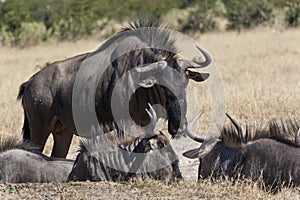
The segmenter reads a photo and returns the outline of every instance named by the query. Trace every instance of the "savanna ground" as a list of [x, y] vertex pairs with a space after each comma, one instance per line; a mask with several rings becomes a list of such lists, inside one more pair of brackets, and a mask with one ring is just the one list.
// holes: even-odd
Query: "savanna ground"
[[[242, 122], [265, 122], [272, 119], [300, 119], [300, 29], [282, 30], [267, 28], [258, 28], [254, 30], [239, 33], [233, 32], [222, 32], [193, 36], [203, 47], [210, 52], [222, 77], [226, 98], [226, 111]], [[43, 199], [300, 199], [300, 188], [285, 189], [276, 195], [272, 195], [258, 188], [256, 184], [245, 182], [239, 182], [235, 184], [225, 181], [219, 181], [215, 182], [207, 181], [196, 183], [195, 178], [197, 174], [197, 160], [192, 161], [182, 158], [181, 162], [183, 174], [186, 178], [185, 182], [176, 183], [168, 185], [159, 182], [138, 180], [127, 183], [78, 183], [24, 184], [0, 185], [0, 199], [22, 199], [26, 198]], [[23, 122], [23, 112], [20, 102], [16, 101], [19, 85], [26, 80], [46, 63], [66, 58], [81, 53], [95, 49], [101, 40], [95, 38], [91, 38], [75, 42], [51, 43], [24, 49], [0, 47], [0, 91], [1, 95], [0, 102], [0, 136], [20, 135]], [[189, 97], [189, 102], [188, 118], [190, 119], [200, 110], [206, 112], [198, 128], [199, 133], [204, 133], [210, 118], [210, 99], [205, 84], [197, 84], [191, 83], [188, 90], [197, 95], [198, 101]], [[172, 141], [181, 153], [191, 147], [200, 145], [186, 139]], [[79, 139], [75, 138], [68, 157], [74, 159]], [[43, 153], [50, 154], [51, 139]]]

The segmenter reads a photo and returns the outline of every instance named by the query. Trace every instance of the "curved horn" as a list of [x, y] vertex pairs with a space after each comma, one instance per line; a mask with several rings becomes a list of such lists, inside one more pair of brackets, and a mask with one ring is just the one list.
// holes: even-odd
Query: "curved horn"
[[198, 158], [203, 158], [211, 152], [217, 143], [217, 142], [221, 141], [221, 140], [211, 136], [212, 135], [207, 134], [203, 136], [201, 136], [193, 132], [191, 129], [195, 123], [203, 113], [201, 112], [190, 122], [187, 128], [187, 135], [194, 140], [198, 142], [202, 143], [201, 147], [196, 149], [190, 150], [182, 154], [186, 157], [191, 159]]
[[147, 129], [147, 133], [145, 134], [152, 134], [159, 135], [159, 131], [158, 131], [156, 126], [157, 122], [157, 115], [154, 109], [151, 105], [152, 104], [148, 103], [149, 109], [150, 110], [146, 109], [145, 109], [151, 121], [148, 128]]
[[207, 66], [211, 64], [212, 63], [212, 59], [210, 55], [204, 50], [205, 49], [200, 48], [197, 44], [196, 47], [203, 55], [205, 59], [206, 60], [202, 62], [198, 62], [186, 60], [179, 60], [178, 63], [179, 66], [184, 69], [191, 68], [202, 68]]
[[226, 115], [230, 120], [233, 124], [234, 126], [237, 130], [240, 138], [243, 139], [244, 139], [244, 138], [246, 135], [246, 129], [244, 128], [240, 125], [239, 124], [236, 120], [231, 117], [227, 112]]
[[200, 68], [208, 66], [210, 63], [211, 65], [212, 60], [211, 56], [203, 49], [197, 45], [196, 46], [196, 47], [203, 55], [205, 59], [205, 61], [201, 62], [194, 62], [196, 65], [193, 66], [193, 68]]
[[192, 121], [190, 121], [186, 129], [187, 136], [196, 141], [200, 143], [204, 143], [203, 142], [210, 139], [212, 137], [209, 135], [205, 135], [203, 136], [199, 135], [192, 131], [192, 129], [195, 123], [200, 117], [203, 113], [204, 112], [200, 112]]
[[160, 70], [164, 70], [167, 66], [167, 62], [165, 61], [159, 61], [151, 64], [149, 64], [142, 66], [133, 68], [133, 70], [134, 70], [139, 73], [143, 73], [159, 69]]
[[199, 158], [203, 158], [211, 152], [219, 140], [215, 138], [211, 137], [203, 142], [200, 148], [195, 149], [191, 150], [188, 151], [183, 153], [183, 157], [184, 156], [191, 159]]
[[299, 146], [300, 146], [300, 127], [296, 135], [295, 136], [295, 144]]

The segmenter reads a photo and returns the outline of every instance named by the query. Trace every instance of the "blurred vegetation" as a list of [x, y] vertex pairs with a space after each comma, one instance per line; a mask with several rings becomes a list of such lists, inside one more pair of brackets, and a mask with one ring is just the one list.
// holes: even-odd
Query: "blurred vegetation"
[[217, 24], [213, 17], [215, 17], [213, 11], [216, 7], [216, 0], [202, 0], [204, 1], [199, 1], [190, 12], [187, 19], [183, 24], [181, 28], [180, 27], [181, 31], [185, 32], [194, 31], [198, 31], [202, 33], [212, 31], [217, 29]]
[[226, 13], [226, 18], [227, 18], [229, 22], [228, 27], [230, 29], [235, 29], [239, 30], [242, 28], [250, 28], [256, 26], [265, 22], [269, 21], [271, 17], [273, 7], [272, 3], [269, 2], [271, 1], [263, 0], [238, 0], [240, 1], [234, 0], [224, 0], [224, 4], [227, 12]]
[[300, 25], [300, 0], [296, 1], [289, 1], [285, 3], [286, 8], [285, 13], [286, 13], [285, 17], [285, 21], [287, 25], [291, 27], [295, 27]]
[[3, 45], [19, 46], [23, 47], [37, 44], [50, 38], [54, 38], [58, 40], [74, 40], [100, 32], [107, 28], [111, 30], [105, 33], [106, 36], [115, 32], [112, 21], [116, 24], [132, 20], [140, 16], [151, 15], [155, 15], [165, 19], [175, 26], [171, 27], [184, 32], [205, 32], [218, 30], [218, 19], [222, 18], [227, 21], [227, 28], [237, 30], [245, 29], [254, 27], [260, 24], [266, 24], [274, 17], [274, 10], [281, 10], [285, 13], [284, 22], [287, 27], [294, 27], [299, 25], [300, 13], [300, 0], [203, 0], [128, 0], [26, 0], [0, 0], [0, 39]]

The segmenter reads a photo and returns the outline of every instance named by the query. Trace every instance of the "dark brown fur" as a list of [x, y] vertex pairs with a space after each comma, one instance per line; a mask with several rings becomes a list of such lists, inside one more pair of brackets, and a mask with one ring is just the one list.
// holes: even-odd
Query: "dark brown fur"
[[[22, 100], [22, 104], [24, 111], [23, 140], [32, 142], [42, 152], [48, 136], [52, 133], [54, 140], [53, 150], [51, 156], [64, 158], [67, 154], [74, 133], [82, 136], [89, 131], [90, 123], [96, 123], [91, 117], [94, 113], [85, 107], [90, 97], [95, 98], [95, 107], [98, 123], [103, 126], [105, 133], [117, 128], [112, 111], [114, 108], [121, 110], [129, 105], [130, 118], [142, 127], [149, 123], [149, 118], [145, 110], [148, 104], [159, 104], [166, 108], [168, 121], [168, 131], [173, 136], [184, 131], [186, 120], [186, 94], [185, 90], [190, 79], [198, 82], [206, 80], [210, 74], [194, 72], [187, 70], [193, 64], [184, 59], [178, 60], [176, 55], [177, 51], [170, 30], [166, 29], [158, 19], [146, 18], [137, 21], [128, 28], [112, 37], [100, 46], [96, 51], [83, 54], [64, 60], [51, 63], [32, 76], [27, 82], [22, 84], [17, 98]], [[151, 64], [161, 67], [164, 62], [168, 67], [153, 68], [149, 69], [159, 69], [158, 73], [168, 87], [164, 87], [158, 84], [153, 80], [151, 87], [142, 81], [149, 80], [149, 73], [138, 71], [136, 82], [142, 86], [135, 90], [128, 103], [126, 98], [133, 87], [133, 82], [125, 80], [118, 92], [118, 97], [113, 98], [112, 93], [121, 77], [131, 69], [146, 69]], [[73, 95], [75, 80], [82, 67], [89, 67], [91, 63], [93, 68], [85, 71], [88, 75], [82, 77], [83, 83], [76, 86], [80, 94], [75, 100]], [[77, 130], [74, 120], [73, 102], [76, 108], [81, 109], [78, 121], [82, 124], [82, 130]], [[98, 82], [94, 84], [88, 84], [97, 77], [93, 70], [105, 69]], [[203, 67], [211, 63], [211, 59], [207, 55]], [[114, 99], [118, 99], [116, 105], [111, 105]], [[177, 73], [169, 73], [170, 68]], [[92, 88], [95, 88], [95, 93], [91, 94]], [[166, 117], [158, 113], [158, 117]], [[161, 46], [168, 50], [161, 50]], [[82, 96], [79, 102], [75, 101]], [[97, 63], [93, 62], [96, 57]]]
[[[73, 180], [84, 181], [88, 180], [93, 181], [126, 181], [133, 177], [149, 178], [157, 180], [162, 180], [168, 182], [182, 178], [178, 163], [178, 160], [171, 161], [170, 159], [175, 156], [175, 153], [170, 145], [168, 137], [161, 132], [160, 134], [145, 138], [142, 136], [136, 138], [130, 142], [126, 141], [125, 143], [119, 140], [116, 145], [115, 141], [113, 145], [115, 147], [107, 151], [103, 151], [103, 137], [101, 140], [95, 139], [86, 140], [81, 143], [81, 148], [71, 172], [68, 178], [71, 182]], [[125, 169], [130, 163], [134, 163], [134, 157], [130, 156], [130, 154], [121, 154], [121, 157], [117, 152], [121, 150], [139, 154], [147, 153], [148, 155], [152, 151], [158, 150], [162, 148], [166, 148], [160, 155], [169, 165], [161, 169], [154, 171], [139, 173], [130, 173], [113, 168], [103, 163], [103, 161], [108, 160], [115, 165], [123, 165]], [[155, 160], [146, 166], [155, 166]], [[111, 139], [107, 139], [107, 143], [112, 141]], [[154, 142], [155, 146], [151, 146]]]
[[275, 120], [259, 126], [254, 124], [250, 125], [248, 124], [244, 126], [246, 133], [243, 137], [239, 134], [234, 126], [225, 127], [222, 129], [220, 138], [225, 145], [232, 148], [240, 148], [249, 142], [252, 142], [259, 139], [266, 138], [271, 139], [294, 146], [299, 146], [295, 142], [295, 137], [300, 127], [296, 120], [289, 120], [285, 122], [281, 121], [279, 122]]
[[33, 147], [23, 143], [21, 139], [16, 137], [1, 137], [0, 140], [1, 141], [0, 148], [0, 183], [18, 183], [37, 182], [41, 183], [46, 182], [66, 182], [67, 177], [70, 172], [74, 162], [73, 160], [61, 159], [50, 158], [46, 156], [41, 154], [31, 152], [37, 150]]
[[[216, 178], [225, 177], [233, 179], [240, 178], [249, 178], [255, 181], [262, 181], [263, 185], [270, 187], [274, 192], [282, 186], [296, 186], [300, 185], [300, 158], [299, 160], [300, 152], [299, 144], [295, 143], [295, 137], [300, 127], [296, 121], [289, 120], [287, 123], [282, 122], [271, 121], [268, 125], [263, 128], [259, 128], [249, 125], [245, 126], [246, 130], [246, 134], [242, 136], [233, 126], [223, 128], [220, 138], [221, 139], [207, 155], [200, 156], [200, 162], [198, 174], [198, 179], [211, 177]], [[187, 152], [196, 152], [199, 150], [195, 149]]]

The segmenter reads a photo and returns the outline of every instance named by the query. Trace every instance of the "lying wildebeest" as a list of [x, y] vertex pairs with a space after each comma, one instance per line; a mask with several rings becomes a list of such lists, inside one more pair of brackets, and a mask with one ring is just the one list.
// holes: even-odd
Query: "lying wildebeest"
[[241, 126], [232, 118], [227, 114], [234, 126], [223, 128], [219, 139], [215, 139], [207, 135], [203, 137], [193, 132], [192, 127], [195, 122], [200, 115], [195, 118], [188, 126], [187, 131], [188, 135], [196, 141], [202, 143], [201, 147], [196, 149], [185, 152], [183, 155], [189, 158], [200, 158], [200, 162], [198, 174], [198, 179], [203, 178], [213, 177], [246, 178], [250, 178], [255, 181], [262, 180], [264, 185], [276, 190], [283, 186], [300, 185], [300, 159], [297, 158], [300, 156], [300, 131], [299, 126], [296, 122], [291, 120], [287, 123], [278, 123], [274, 121], [269, 123], [269, 128], [258, 130], [250, 126]]
[[1, 138], [0, 167], [0, 183], [16, 183], [37, 182], [41, 183], [48, 182], [65, 182], [72, 168], [74, 161], [66, 159], [58, 159], [50, 158], [46, 156], [41, 154], [36, 154], [29, 151], [34, 147], [21, 143], [23, 141], [17, 140], [13, 137], [7, 138]]
[[[168, 132], [173, 136], [184, 131], [186, 124], [186, 94], [185, 90], [189, 79], [199, 82], [207, 79], [209, 74], [190, 71], [189, 68], [199, 68], [208, 66], [212, 61], [210, 56], [203, 50], [197, 47], [206, 59], [202, 62], [195, 62], [179, 58], [170, 30], [166, 29], [158, 19], [149, 18], [138, 20], [100, 46], [96, 51], [87, 53], [50, 64], [35, 74], [26, 82], [21, 85], [18, 97], [22, 102], [24, 113], [23, 137], [24, 141], [30, 141], [42, 151], [49, 134], [52, 133], [54, 138], [54, 145], [51, 157], [66, 157], [72, 138], [73, 134], [85, 134], [91, 126], [86, 124], [84, 131], [79, 131], [74, 122], [74, 113], [71, 107], [82, 110], [79, 122], [89, 119], [96, 112], [96, 117], [104, 132], [108, 132], [115, 128], [119, 130], [112, 112], [112, 106], [117, 106], [122, 109], [128, 108], [128, 103], [124, 99], [129, 97], [129, 108], [130, 116], [138, 125], [145, 126], [150, 121], [145, 111], [148, 102], [161, 105], [167, 110]], [[113, 90], [117, 83], [129, 70], [140, 78], [136, 79], [128, 78], [125, 86], [119, 90], [118, 98], [112, 98]], [[73, 90], [80, 70], [89, 75], [83, 78], [84, 83], [78, 86], [79, 95], [83, 100], [74, 101]], [[94, 85], [90, 80], [95, 80], [97, 68], [105, 70]], [[127, 97], [132, 89], [134, 81], [138, 82], [139, 87], [133, 94]], [[91, 109], [87, 108], [90, 102], [95, 106]], [[97, 88], [94, 90], [89, 88], [90, 84]], [[159, 117], [165, 117], [162, 113]], [[112, 105], [113, 99], [116, 103]]]
[[[149, 115], [151, 119], [150, 126], [146, 131], [145, 135], [138, 137], [125, 145], [115, 145], [115, 148], [110, 151], [97, 142], [97, 139], [93, 138], [86, 142], [82, 142], [80, 152], [77, 157], [72, 170], [67, 180], [87, 181], [85, 180], [96, 181], [125, 181], [133, 177], [149, 178], [169, 182], [173, 180], [177, 180], [182, 179], [181, 173], [179, 168], [177, 156], [170, 145], [169, 138], [156, 128], [156, 123], [157, 117], [154, 110], [150, 105], [150, 110]], [[149, 162], [144, 165], [143, 172], [138, 172], [145, 157], [158, 150], [160, 151], [159, 156], [161, 158], [152, 157]], [[135, 159], [127, 154], [143, 154], [141, 161], [137, 156]], [[167, 166], [157, 169], [159, 163], [157, 162], [163, 162]], [[133, 163], [130, 167], [129, 163]], [[135, 167], [134, 171], [131, 170]]]

